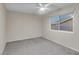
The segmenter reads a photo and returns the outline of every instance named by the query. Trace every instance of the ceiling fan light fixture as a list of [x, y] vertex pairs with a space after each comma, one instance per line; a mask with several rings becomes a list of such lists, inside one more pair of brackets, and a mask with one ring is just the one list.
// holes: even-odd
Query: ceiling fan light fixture
[[44, 7], [40, 7], [39, 10], [39, 14], [43, 14], [47, 13], [49, 9]]
[[39, 6], [41, 6], [37, 8], [40, 10], [38, 10], [40, 14], [44, 14], [48, 12], [49, 10], [48, 6], [51, 4], [48, 4], [44, 5], [40, 3]]
[[41, 6], [40, 11], [45, 11], [46, 8], [42, 7]]
[[41, 11], [45, 11], [49, 9], [45, 7], [40, 7], [39, 11], [40, 10]]

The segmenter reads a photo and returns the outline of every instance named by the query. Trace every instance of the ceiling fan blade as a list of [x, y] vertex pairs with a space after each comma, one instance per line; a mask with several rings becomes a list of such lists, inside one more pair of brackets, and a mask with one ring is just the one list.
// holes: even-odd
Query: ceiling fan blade
[[49, 3], [44, 6], [47, 7], [53, 4], [51, 3]]

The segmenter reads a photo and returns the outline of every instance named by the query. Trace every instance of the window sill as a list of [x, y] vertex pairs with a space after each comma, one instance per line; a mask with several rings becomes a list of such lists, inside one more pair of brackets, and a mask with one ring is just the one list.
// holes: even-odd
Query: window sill
[[58, 32], [69, 33], [75, 33], [72, 31], [67, 31], [55, 30], [50, 30], [50, 32], [53, 31], [54, 32]]

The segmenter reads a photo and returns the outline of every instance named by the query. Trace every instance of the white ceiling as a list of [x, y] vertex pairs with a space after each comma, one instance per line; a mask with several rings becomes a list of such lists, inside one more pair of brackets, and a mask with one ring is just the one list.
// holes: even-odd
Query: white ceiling
[[[6, 3], [5, 6], [7, 10], [11, 11], [22, 12], [26, 13], [39, 14], [38, 10], [37, 6], [38, 8], [38, 4], [36, 3]], [[50, 11], [54, 11], [65, 6], [70, 5], [69, 3], [53, 3], [47, 8], [51, 9], [49, 11], [45, 13], [45, 14], [50, 12]]]

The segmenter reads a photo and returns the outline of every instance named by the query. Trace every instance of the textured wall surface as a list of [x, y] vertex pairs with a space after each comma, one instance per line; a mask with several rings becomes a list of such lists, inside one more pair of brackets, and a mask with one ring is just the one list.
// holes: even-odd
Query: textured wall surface
[[6, 14], [4, 6], [1, 4], [0, 5], [0, 53], [1, 55], [3, 51], [5, 46], [5, 33], [6, 35], [5, 30], [5, 20], [6, 22], [5, 17]]
[[12, 12], [11, 11], [7, 12], [7, 25], [6, 23], [7, 27], [6, 25], [7, 31], [7, 42], [15, 41], [20, 40], [28, 39], [29, 38], [40, 37], [41, 35], [41, 25], [42, 27], [41, 22], [41, 17], [36, 15], [23, 13], [16, 12]]

